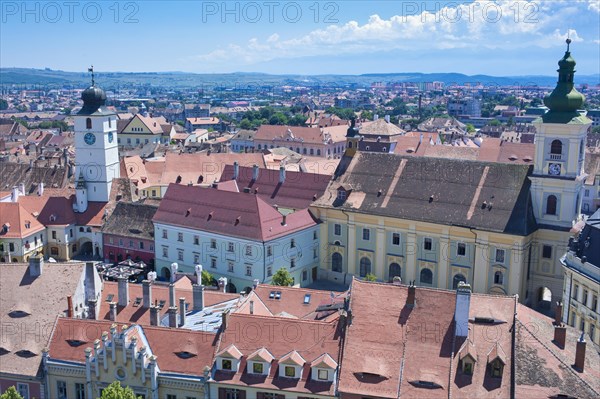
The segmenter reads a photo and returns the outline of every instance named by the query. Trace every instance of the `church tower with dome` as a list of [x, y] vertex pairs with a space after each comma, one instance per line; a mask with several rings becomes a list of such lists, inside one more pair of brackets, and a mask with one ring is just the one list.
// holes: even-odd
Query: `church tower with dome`
[[119, 179], [120, 171], [117, 137], [117, 115], [106, 107], [106, 93], [95, 84], [93, 67], [89, 70], [92, 74], [92, 85], [82, 92], [83, 108], [74, 116], [76, 177], [76, 202], [73, 208], [78, 212], [86, 212], [88, 202], [108, 202], [114, 177]]

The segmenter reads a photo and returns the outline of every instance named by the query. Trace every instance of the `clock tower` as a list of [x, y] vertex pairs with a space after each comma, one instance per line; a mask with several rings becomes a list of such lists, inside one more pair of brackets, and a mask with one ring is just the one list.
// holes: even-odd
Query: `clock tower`
[[83, 108], [74, 116], [76, 174], [77, 178], [76, 191], [77, 203], [73, 205], [76, 211], [83, 212], [87, 209], [87, 202], [108, 202], [111, 190], [113, 179], [120, 177], [120, 170], [117, 137], [117, 115], [105, 107], [106, 95], [104, 91], [95, 85], [93, 67], [89, 70], [92, 74], [92, 85], [82, 92]]
[[571, 228], [573, 221], [579, 217], [583, 182], [583, 169], [585, 153], [586, 136], [592, 121], [578, 112], [584, 101], [585, 97], [574, 88], [575, 61], [571, 56], [569, 49], [571, 41], [567, 38], [567, 51], [559, 62], [558, 81], [552, 93], [544, 98], [544, 103], [549, 109], [544, 115], [533, 122], [536, 129], [535, 144], [535, 161], [533, 173], [531, 177], [532, 185], [531, 191], [536, 220], [541, 228], [545, 227], [562, 230]]

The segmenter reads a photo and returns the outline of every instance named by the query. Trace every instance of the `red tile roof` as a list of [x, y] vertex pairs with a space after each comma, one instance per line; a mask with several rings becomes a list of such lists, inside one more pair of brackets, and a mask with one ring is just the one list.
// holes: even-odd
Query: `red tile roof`
[[317, 225], [317, 223], [308, 210], [302, 210], [286, 215], [286, 224], [283, 226], [283, 216], [275, 209], [259, 197], [250, 193], [239, 193], [199, 187], [170, 184], [157, 212], [154, 217], [153, 222], [211, 232], [213, 233], [262, 241], [267, 241]]
[[[163, 372], [171, 372], [192, 375], [201, 375], [205, 367], [211, 365], [214, 353], [214, 334], [196, 331], [159, 327], [143, 326], [137, 331], [132, 329], [129, 334], [145, 336], [149, 344], [149, 348], [157, 358], [158, 367]], [[58, 318], [49, 344], [50, 358], [81, 363], [85, 363], [85, 348], [89, 347], [93, 348], [94, 340], [101, 338], [103, 332], [109, 332], [112, 322], [62, 318]], [[75, 346], [68, 343], [72, 339], [82, 340], [85, 345]], [[195, 355], [190, 357], [177, 356], [181, 352], [187, 352]]]
[[[307, 208], [314, 199], [320, 197], [324, 192], [332, 176], [310, 173], [286, 171], [284, 183], [279, 182], [280, 170], [264, 169], [259, 169], [258, 179], [254, 182], [253, 178], [253, 168], [240, 166], [238, 177], [236, 181], [240, 191], [247, 187], [265, 201], [271, 205], [277, 205], [281, 207], [296, 209], [302, 209]], [[223, 171], [220, 182], [232, 181], [234, 175], [234, 165], [227, 165]]]
[[[149, 309], [143, 307], [141, 302], [138, 306], [132, 306], [137, 298], [143, 298], [142, 285], [129, 283], [129, 305], [125, 307], [117, 306], [117, 322], [122, 323], [134, 323], [142, 325], [150, 325], [150, 313]], [[110, 320], [110, 303], [106, 300], [109, 295], [113, 296], [112, 301], [118, 302], [118, 282], [105, 281], [100, 304], [99, 319]], [[152, 297], [153, 303], [163, 301], [165, 301], [165, 305], [159, 315], [159, 320], [168, 313], [169, 301], [169, 288], [166, 284], [152, 284]], [[205, 289], [204, 294], [204, 306], [210, 306], [233, 299], [239, 298], [239, 294], [231, 294], [213, 290]], [[176, 287], [176, 299], [177, 305], [180, 297], [186, 298], [186, 302], [190, 304], [189, 311], [193, 305], [193, 293], [191, 289], [183, 289]]]
[[[37, 220], [35, 216], [19, 203], [7, 202], [0, 202], [0, 238], [24, 238], [41, 231], [44, 231], [45, 227]], [[6, 232], [3, 231], [7, 228]]]
[[[320, 359], [322, 355], [327, 354], [338, 360], [341, 334], [338, 322], [322, 322], [288, 319], [276, 319], [253, 315], [231, 314], [229, 318], [227, 328], [220, 338], [219, 348], [226, 348], [233, 344], [243, 354], [238, 372], [234, 373], [217, 370], [214, 375], [214, 380], [218, 383], [248, 387], [299, 392], [326, 395], [333, 395], [335, 386], [332, 382], [321, 382], [312, 380], [310, 374], [311, 361]], [[246, 373], [246, 366], [248, 357], [264, 347], [275, 359], [271, 364], [269, 376], [263, 376]], [[279, 360], [291, 357], [302, 364], [302, 373], [299, 379], [279, 377]]]

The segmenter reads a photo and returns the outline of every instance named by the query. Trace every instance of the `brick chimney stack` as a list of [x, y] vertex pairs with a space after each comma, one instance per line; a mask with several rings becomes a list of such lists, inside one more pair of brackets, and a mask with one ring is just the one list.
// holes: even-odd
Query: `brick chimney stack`
[[407, 306], [413, 308], [416, 304], [416, 287], [414, 286], [414, 282], [415, 281], [411, 282], [408, 288], [408, 294], [407, 298], [406, 303]]
[[150, 325], [153, 326], [158, 326], [159, 322], [159, 310], [157, 306], [151, 305], [150, 308]]
[[117, 303], [115, 302], [111, 302], [110, 304], [109, 319], [114, 322], [117, 318]]
[[556, 305], [555, 312], [555, 319], [554, 323], [557, 327], [558, 326], [562, 325], [562, 318], [563, 306], [561, 301], [558, 301]]
[[184, 325], [185, 325], [186, 319], [186, 300], [184, 297], [180, 297], [182, 298], [179, 298], [179, 304], [180, 320], [180, 324], [179, 322], [180, 327]]
[[148, 280], [144, 280], [142, 281], [143, 291], [143, 308], [147, 309], [151, 307], [152, 301], [152, 282]]
[[118, 305], [122, 307], [126, 307], [128, 305], [129, 301], [129, 291], [128, 280], [126, 277], [120, 276], [118, 279]]
[[577, 371], [582, 372], [584, 371], [585, 362], [586, 348], [586, 342], [584, 338], [584, 333], [582, 332], [580, 337], [577, 342], [576, 347], [575, 364], [574, 366]]

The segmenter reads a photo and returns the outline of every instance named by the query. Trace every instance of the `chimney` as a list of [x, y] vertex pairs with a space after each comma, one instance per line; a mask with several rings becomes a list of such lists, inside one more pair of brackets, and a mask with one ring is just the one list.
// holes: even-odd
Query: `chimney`
[[416, 303], [416, 287], [414, 286], [414, 282], [409, 285], [408, 290], [408, 294], [407, 298], [406, 305], [411, 308], [415, 307]]
[[153, 326], [158, 326], [159, 314], [159, 310], [157, 306], [151, 305], [150, 308], [150, 325]]
[[168, 319], [169, 327], [173, 328], [177, 328], [177, 307], [175, 306], [170, 306], [168, 310]]
[[120, 276], [118, 279], [118, 305], [124, 307], [128, 306], [129, 300], [129, 290], [128, 281], [126, 277]]
[[374, 114], [374, 119], [372, 120], [377, 121], [379, 119], [379, 115], [378, 114]]
[[565, 347], [566, 337], [566, 326], [561, 324], [557, 325], [555, 325], [554, 330], [554, 340], [553, 340], [558, 347], [562, 349], [566, 348]]
[[74, 317], [74, 313], [72, 296], [70, 295], [68, 296], [67, 297], [67, 305], [68, 303], [67, 317], [72, 318]]
[[389, 123], [390, 123], [390, 115], [385, 115], [385, 117], [384, 117], [386, 122]]
[[11, 194], [11, 202], [18, 202], [19, 194], [19, 188], [16, 186], [15, 185], [12, 189]]
[[171, 271], [171, 280], [170, 278], [171, 283], [174, 283], [176, 279], [176, 275], [178, 270], [178, 264], [174, 262], [175, 263], [172, 263], [170, 267]]
[[44, 192], [44, 184], [42, 181], [40, 184], [39, 182], [38, 189], [38, 196], [43, 196]]
[[152, 282], [148, 280], [144, 280], [142, 281], [143, 291], [143, 308], [147, 309], [151, 306], [152, 302]]
[[259, 176], [259, 169], [258, 165], [254, 164], [253, 167], [253, 172], [252, 179], [253, 181], [257, 181]]
[[30, 158], [29, 165], [29, 169], [32, 169], [33, 167], [34, 161], [31, 159]]
[[463, 282], [460, 282], [456, 292], [456, 300], [454, 320], [455, 322], [455, 337], [468, 337], [470, 300], [471, 292], [471, 286]]
[[32, 256], [29, 260], [29, 275], [34, 278], [39, 276], [43, 273], [44, 260], [42, 257]]
[[562, 302], [560, 301], [558, 301], [556, 305], [555, 312], [555, 319], [554, 323], [557, 327], [558, 326], [562, 325]]
[[86, 299], [88, 302], [92, 300], [97, 300], [101, 292], [102, 284], [100, 279], [96, 270], [95, 264], [92, 262], [86, 262], [85, 267], [85, 279]]
[[281, 225], [284, 226], [288, 225], [287, 224], [286, 219], [286, 215], [284, 215], [286, 214], [282, 215], [282, 221]]
[[279, 171], [279, 183], [282, 184], [285, 182], [286, 174], [285, 168], [284, 166], [280, 166]]
[[117, 318], [117, 303], [115, 302], [110, 302], [110, 308], [109, 315], [109, 319], [114, 322]]
[[24, 183], [20, 183], [19, 186], [19, 191], [21, 195], [25, 195], [25, 187]]
[[175, 287], [173, 283], [170, 283], [169, 286], [169, 307], [175, 307], [176, 305], [176, 296]]
[[259, 283], [259, 280], [258, 279], [254, 279], [253, 282], [253, 290], [254, 290], [258, 287]]
[[584, 332], [582, 332], [580, 337], [576, 345], [575, 363], [574, 368], [580, 372], [584, 371], [585, 362], [586, 346], [586, 342], [584, 338]]
[[199, 311], [203, 310], [204, 304], [204, 285], [194, 284], [193, 287], [193, 310], [195, 311]]
[[233, 180], [237, 180], [239, 176], [239, 164], [236, 160], [233, 164], [233, 170], [234, 168], [233, 175]]
[[226, 293], [227, 285], [227, 278], [225, 277], [220, 277], [218, 281], [219, 287], [222, 291], [224, 293]]
[[254, 313], [254, 302], [252, 299], [249, 303], [249, 310], [251, 315], [255, 314]]
[[226, 311], [222, 312], [222, 331], [224, 331], [227, 329], [228, 323], [229, 314], [229, 310], [224, 310]]
[[187, 311], [186, 306], [186, 300], [184, 297], [180, 297], [182, 298], [179, 298], [179, 302], [180, 322], [180, 327], [186, 324], [186, 312]]

